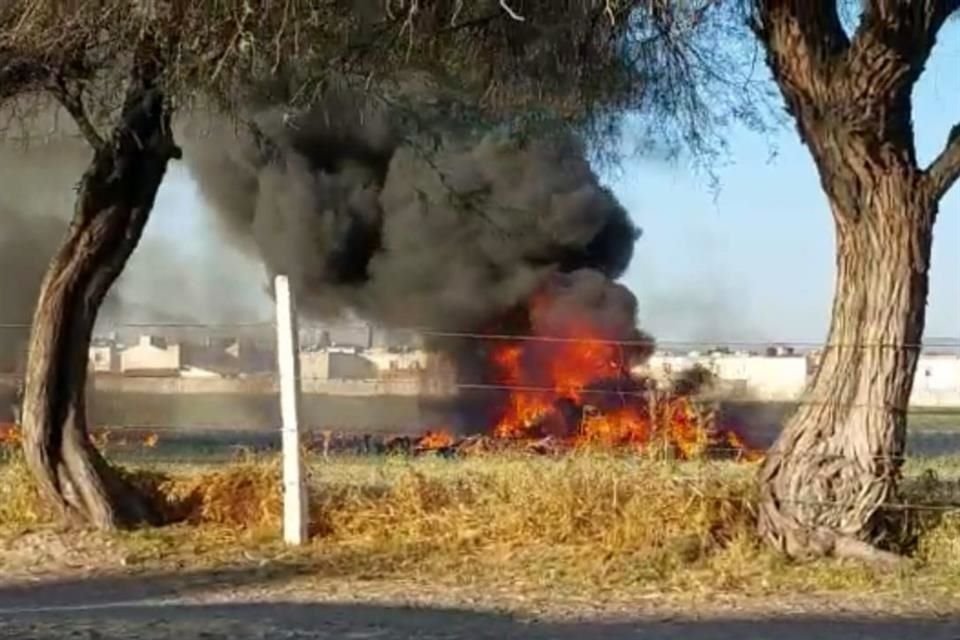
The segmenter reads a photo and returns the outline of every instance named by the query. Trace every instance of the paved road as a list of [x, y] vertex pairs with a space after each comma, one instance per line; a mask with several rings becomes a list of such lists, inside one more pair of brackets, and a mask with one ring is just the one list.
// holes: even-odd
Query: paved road
[[612, 640], [742, 640], [765, 639], [788, 640], [833, 640], [846, 639], [897, 640], [921, 636], [926, 640], [955, 640], [960, 637], [960, 622], [915, 619], [877, 620], [796, 616], [766, 619], [708, 618], [697, 620], [657, 620], [643, 619], [570, 623], [518, 621], [509, 617], [456, 610], [404, 609], [365, 605], [315, 605], [274, 603], [204, 606], [169, 605], [141, 606], [113, 606], [86, 610], [68, 609], [10, 615], [0, 611], [0, 636], [25, 640], [79, 638], [159, 640], [165, 638], [217, 640], [291, 639], [468, 640], [587, 640], [594, 638]]
[[[960, 619], [926, 618], [891, 618], [829, 614], [760, 615], [740, 613], [674, 617], [637, 614], [637, 607], [622, 610], [616, 616], [571, 622], [518, 619], [509, 615], [438, 606], [390, 606], [360, 599], [294, 596], [275, 590], [296, 580], [296, 567], [265, 573], [254, 568], [211, 573], [79, 578], [57, 582], [8, 582], [0, 587], [0, 637], [27, 640], [58, 640], [62, 638], [166, 640], [173, 637], [179, 640], [288, 640], [312, 638], [320, 640], [592, 640], [754, 640], [835, 640], [857, 638], [879, 640], [921, 637], [925, 640], [960, 640]], [[271, 589], [286, 601], [266, 597]], [[778, 605], [764, 610], [786, 610]]]

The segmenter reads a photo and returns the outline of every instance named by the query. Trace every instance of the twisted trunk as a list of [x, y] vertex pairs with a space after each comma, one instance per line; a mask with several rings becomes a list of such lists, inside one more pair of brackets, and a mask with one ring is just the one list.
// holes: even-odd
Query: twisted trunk
[[918, 168], [912, 122], [912, 92], [946, 19], [960, 8], [959, 0], [864, 1], [857, 29], [845, 31], [836, 0], [752, 0], [752, 28], [766, 52], [768, 64], [802, 140], [816, 163], [822, 187], [829, 200], [836, 228], [837, 278], [828, 343], [797, 412], [791, 417], [762, 467], [759, 523], [762, 536], [791, 556], [832, 554], [890, 560], [895, 556], [879, 551], [886, 539], [883, 504], [895, 495], [905, 444], [906, 414], [924, 327], [932, 231], [939, 201], [960, 173], [960, 139], [951, 134], [944, 152], [925, 170]]
[[[862, 164], [852, 173], [836, 172], [826, 177], [834, 182], [837, 193], [864, 193], [857, 203], [847, 199], [833, 202], [837, 244], [837, 278], [828, 342], [799, 410], [791, 417], [761, 470], [760, 530], [769, 541], [792, 556], [829, 554], [890, 559], [874, 549], [884, 544], [883, 505], [895, 494], [905, 444], [906, 414], [923, 332], [933, 223], [936, 215], [936, 201], [929, 198], [918, 171], [872, 173], [871, 164]], [[864, 176], [870, 176], [871, 189], [862, 190]]]
[[[134, 66], [120, 122], [106, 141], [95, 140], [95, 154], [80, 183], [74, 214], [66, 238], [53, 259], [44, 279], [32, 325], [22, 411], [25, 457], [42, 494], [68, 521], [91, 524], [103, 530], [159, 521], [158, 517], [122, 476], [107, 463], [92, 444], [87, 430], [85, 398], [89, 345], [99, 306], [139, 241], [170, 158], [179, 156], [170, 128], [170, 108], [156, 81], [159, 72], [151, 62]], [[78, 117], [79, 102], [64, 104]]]

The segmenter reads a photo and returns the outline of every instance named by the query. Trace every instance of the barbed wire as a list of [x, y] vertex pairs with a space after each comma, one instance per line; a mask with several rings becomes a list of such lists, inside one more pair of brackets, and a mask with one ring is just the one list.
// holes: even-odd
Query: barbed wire
[[[685, 339], [613, 339], [588, 336], [578, 337], [570, 336], [490, 332], [450, 331], [418, 326], [381, 328], [371, 325], [333, 325], [300, 326], [301, 333], [331, 331], [352, 331], [385, 330], [398, 333], [413, 333], [425, 337], [521, 342], [570, 343], [587, 343], [628, 347], [708, 347], [712, 348], [733, 347], [771, 347], [782, 346], [798, 348], [902, 348], [906, 349], [939, 348], [960, 348], [960, 336], [943, 336], [919, 342], [881, 342], [871, 341], [848, 343], [831, 343], [824, 341], [796, 340], [783, 339], [775, 340]], [[123, 323], [110, 328], [111, 332], [126, 329], [204, 329], [208, 330], [237, 329], [275, 329], [275, 322], [222, 323], [165, 322], [149, 323]], [[0, 323], [0, 330], [30, 330], [30, 323]]]
[[[686, 400], [697, 406], [715, 404], [724, 405], [762, 405], [772, 407], [787, 406], [794, 410], [808, 406], [891, 411], [901, 410], [897, 405], [807, 398], [754, 398], [731, 395], [702, 396], [672, 393], [668, 390], [598, 387], [569, 388], [569, 393], [566, 387], [529, 385], [508, 383], [458, 382], [438, 381], [435, 389], [421, 377], [361, 378], [328, 378], [321, 376], [299, 376], [296, 380], [300, 383], [313, 383], [328, 390], [363, 386], [381, 390], [377, 392], [345, 394], [339, 397], [352, 398], [365, 398], [385, 396], [407, 398], [444, 398], [452, 394], [436, 392], [453, 390], [494, 391], [554, 395], [561, 398], [574, 393], [580, 396], [602, 396], [643, 400], [654, 399], [655, 394], [662, 393], [659, 402]], [[272, 372], [243, 378], [187, 378], [175, 376], [116, 376], [126, 383], [130, 381], [174, 381], [185, 384], [212, 384], [210, 389], [177, 392], [177, 390], [157, 391], [157, 395], [190, 397], [207, 395], [211, 393], [232, 396], [268, 395], [277, 393], [280, 375]], [[906, 412], [939, 413], [949, 414], [960, 410], [960, 405], [909, 407]], [[118, 385], [112, 388], [108, 386], [94, 389], [106, 393], [139, 393], [140, 389], [123, 389]], [[414, 383], [421, 388], [415, 393], [392, 393], [384, 392], [401, 385], [410, 386]], [[235, 389], [223, 389], [223, 384], [236, 382], [240, 385]], [[312, 393], [309, 387], [301, 391], [307, 395], [326, 395], [323, 393]], [[23, 376], [7, 374], [10, 381], [19, 381]], [[955, 394], [955, 389], [943, 389], [942, 394]]]

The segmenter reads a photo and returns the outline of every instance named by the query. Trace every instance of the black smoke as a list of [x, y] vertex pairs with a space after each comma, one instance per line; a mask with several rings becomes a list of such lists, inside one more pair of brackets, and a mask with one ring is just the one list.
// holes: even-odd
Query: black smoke
[[614, 280], [628, 267], [639, 232], [613, 194], [599, 183], [577, 138], [564, 134], [531, 139], [505, 132], [473, 136], [433, 130], [428, 136], [405, 128], [389, 109], [340, 98], [296, 116], [269, 108], [252, 115], [256, 130], [231, 122], [196, 118], [187, 129], [184, 141], [187, 162], [204, 195], [234, 239], [258, 252], [270, 274], [287, 273], [304, 313], [321, 318], [338, 316], [348, 310], [385, 325], [463, 332], [503, 329], [530, 330], [522, 311], [533, 293], [551, 285], [557, 274], [580, 274], [564, 281], [564, 313], [592, 315], [622, 337], [636, 334], [636, 305], [632, 295]]
[[[642, 341], [646, 338], [637, 328], [637, 303], [631, 291], [615, 281], [629, 265], [639, 232], [611, 191], [600, 184], [577, 137], [566, 134], [532, 138], [505, 131], [477, 135], [435, 128], [423, 135], [387, 109], [340, 97], [296, 116], [271, 108], [252, 114], [253, 128], [214, 118], [194, 118], [183, 135], [186, 161], [203, 194], [234, 241], [260, 255], [269, 275], [288, 274], [302, 313], [319, 319], [355, 314], [384, 326], [425, 329], [428, 344], [455, 356], [458, 379], [464, 389], [493, 380], [491, 354], [503, 341], [430, 334], [429, 330], [446, 333], [562, 335], [572, 330], [571, 318], [595, 335], [609, 339]], [[462, 392], [457, 412], [443, 419], [464, 431], [489, 426], [506, 394], [477, 388]], [[649, 354], [648, 343], [636, 353]]]

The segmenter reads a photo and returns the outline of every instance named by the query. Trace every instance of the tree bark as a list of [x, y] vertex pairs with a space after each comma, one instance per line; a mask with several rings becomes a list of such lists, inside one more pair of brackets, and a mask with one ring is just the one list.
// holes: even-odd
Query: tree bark
[[936, 216], [936, 199], [930, 198], [920, 173], [907, 171], [872, 175], [873, 187], [866, 192], [851, 187], [871, 171], [869, 165], [860, 165], [857, 172], [830, 176], [833, 183], [847, 181], [844, 193], [863, 192], [863, 198], [855, 209], [833, 202], [837, 241], [837, 277], [829, 337], [816, 371], [797, 410], [774, 445], [761, 470], [760, 532], [766, 539], [791, 556], [833, 555], [893, 559], [876, 550], [885, 543], [883, 504], [895, 496], [905, 443], [906, 414], [923, 333], [933, 224]]
[[912, 92], [945, 20], [960, 7], [959, 0], [870, 0], [864, 4], [859, 26], [850, 36], [842, 26], [835, 0], [753, 0], [752, 27], [767, 53], [767, 62], [801, 138], [813, 157], [834, 217], [837, 247], [837, 278], [829, 337], [818, 367], [795, 414], [790, 418], [760, 471], [759, 531], [770, 542], [791, 556], [831, 554], [889, 560], [895, 556], [878, 550], [887, 542], [882, 505], [895, 496], [905, 443], [906, 414], [924, 327], [932, 233], [939, 201], [960, 170], [960, 150], [951, 142], [927, 172], [918, 168], [912, 123]]
[[[25, 457], [41, 493], [68, 522], [89, 524], [104, 530], [160, 522], [148, 504], [98, 452], [88, 436], [85, 400], [89, 347], [97, 313], [103, 299], [139, 242], [169, 160], [180, 156], [170, 129], [171, 107], [157, 83], [160, 72], [152, 58], [146, 57], [134, 61], [120, 120], [108, 139], [102, 141], [91, 132], [89, 136], [95, 154], [79, 185], [74, 213], [66, 238], [53, 259], [44, 278], [32, 325], [22, 411]], [[74, 118], [85, 118], [77, 95], [54, 91]]]

